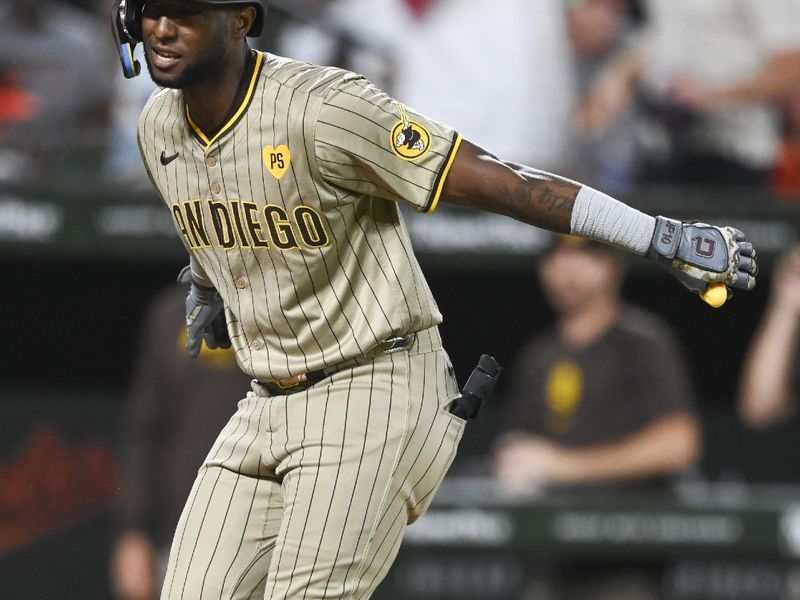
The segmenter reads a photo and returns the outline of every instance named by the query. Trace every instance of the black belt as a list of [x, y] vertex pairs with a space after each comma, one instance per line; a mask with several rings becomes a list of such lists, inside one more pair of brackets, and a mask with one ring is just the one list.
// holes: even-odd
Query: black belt
[[[344, 368], [358, 364], [359, 358], [348, 360], [336, 366], [309, 372], [270, 382], [260, 382], [261, 386], [267, 390], [271, 395], [287, 395], [303, 391], [326, 378], [331, 376], [336, 372]], [[415, 334], [390, 338], [383, 341], [362, 358], [371, 358], [407, 348], [413, 342]]]

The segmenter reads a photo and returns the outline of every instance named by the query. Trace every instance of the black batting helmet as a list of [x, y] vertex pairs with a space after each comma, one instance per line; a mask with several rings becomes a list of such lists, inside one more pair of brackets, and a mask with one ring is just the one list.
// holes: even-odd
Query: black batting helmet
[[[133, 51], [137, 43], [142, 41], [141, 20], [143, 6], [146, 0], [113, 0], [111, 14], [112, 30], [120, 57], [124, 75], [127, 79], [137, 76], [141, 69], [139, 63], [133, 56]], [[197, 3], [209, 5], [254, 6], [258, 12], [256, 18], [247, 36], [252, 37], [257, 37], [261, 35], [269, 2], [269, 0], [193, 0]]]

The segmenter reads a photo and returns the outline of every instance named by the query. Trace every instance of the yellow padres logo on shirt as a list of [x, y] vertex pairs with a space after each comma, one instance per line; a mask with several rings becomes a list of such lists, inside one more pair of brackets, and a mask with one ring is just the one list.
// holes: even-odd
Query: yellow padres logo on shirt
[[581, 402], [583, 394], [584, 382], [583, 374], [580, 366], [570, 361], [563, 360], [553, 365], [547, 378], [545, 394], [548, 411], [546, 416], [545, 427], [549, 433], [557, 435], [566, 433], [571, 427], [574, 414]]
[[547, 381], [546, 396], [547, 405], [552, 412], [560, 416], [567, 416], [572, 414], [580, 403], [583, 392], [583, 376], [580, 366], [570, 361], [560, 361], [552, 367]]
[[391, 137], [392, 149], [396, 155], [405, 160], [412, 161], [417, 160], [423, 156], [429, 151], [431, 142], [431, 136], [429, 131], [417, 122], [410, 121], [403, 105], [398, 103], [397, 105], [400, 110], [402, 118], [393, 128], [390, 135]]
[[291, 153], [286, 145], [281, 145], [276, 148], [272, 145], [268, 145], [263, 150], [262, 156], [265, 166], [274, 177], [279, 180], [283, 177], [288, 170], [291, 162]]

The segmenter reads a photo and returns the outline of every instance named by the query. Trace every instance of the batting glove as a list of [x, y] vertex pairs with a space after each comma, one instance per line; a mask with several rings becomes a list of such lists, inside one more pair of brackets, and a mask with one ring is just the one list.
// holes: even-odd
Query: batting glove
[[187, 355], [191, 358], [196, 358], [200, 353], [203, 339], [209, 348], [231, 348], [231, 342], [227, 329], [225, 317], [223, 300], [215, 288], [198, 285], [192, 278], [190, 266], [186, 266], [181, 271], [178, 277], [178, 282], [184, 284], [190, 284], [190, 289], [186, 301]]
[[741, 231], [731, 227], [719, 227], [692, 221], [682, 222], [660, 216], [656, 218], [655, 230], [647, 256], [666, 269], [693, 293], [702, 294], [710, 283], [721, 283], [733, 289], [751, 290], [755, 286], [758, 269], [756, 261], [756, 251]]

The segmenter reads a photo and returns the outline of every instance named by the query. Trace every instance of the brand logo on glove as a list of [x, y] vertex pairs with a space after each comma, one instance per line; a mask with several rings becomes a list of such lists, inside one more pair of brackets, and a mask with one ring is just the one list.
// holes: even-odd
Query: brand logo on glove
[[712, 239], [699, 236], [694, 238], [695, 252], [698, 255], [706, 258], [710, 258], [714, 256], [716, 246], [716, 242]]

